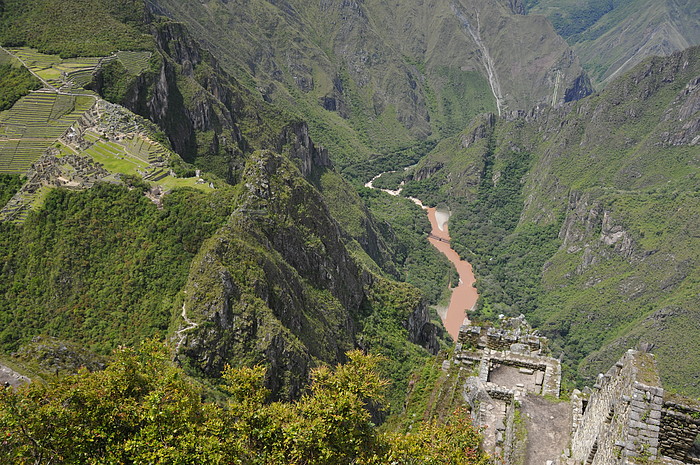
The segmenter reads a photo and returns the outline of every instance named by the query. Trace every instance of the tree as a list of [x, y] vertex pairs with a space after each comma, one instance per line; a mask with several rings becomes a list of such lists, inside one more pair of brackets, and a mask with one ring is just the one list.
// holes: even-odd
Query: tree
[[35, 382], [16, 390], [6, 389], [0, 393], [0, 462], [22, 464], [246, 464], [254, 465], [307, 464], [484, 464], [487, 458], [478, 449], [480, 438], [464, 412], [459, 412], [445, 425], [429, 421], [414, 434], [380, 434], [372, 422], [369, 407], [381, 405], [387, 382], [378, 375], [379, 357], [355, 351], [348, 353], [348, 362], [335, 368], [321, 367], [313, 372], [309, 391], [296, 402], [265, 402], [268, 393], [263, 384], [265, 371], [263, 367], [226, 368], [223, 377], [229, 398], [225, 405], [203, 402], [203, 388], [170, 362], [168, 347], [149, 340], [137, 350], [122, 348], [115, 351], [113, 360], [104, 371], [91, 373], [86, 370], [48, 383]]

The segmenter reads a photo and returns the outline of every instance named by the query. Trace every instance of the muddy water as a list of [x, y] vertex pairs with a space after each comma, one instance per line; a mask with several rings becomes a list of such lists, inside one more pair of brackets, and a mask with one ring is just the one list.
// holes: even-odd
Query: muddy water
[[[467, 261], [461, 260], [458, 254], [449, 245], [450, 238], [448, 228], [449, 213], [435, 208], [425, 207], [419, 199], [408, 197], [426, 211], [431, 224], [431, 237], [428, 238], [429, 242], [448, 258], [455, 266], [460, 278], [458, 286], [453, 289], [449, 305], [446, 313], [441, 315], [444, 325], [451, 336], [456, 342], [461, 324], [469, 323], [466, 312], [474, 307], [478, 298], [477, 290], [473, 286], [475, 279], [471, 266]], [[400, 194], [402, 189], [397, 190], [379, 189], [389, 194], [396, 196]], [[372, 180], [364, 185], [369, 188], [374, 188], [373, 181], [383, 174], [376, 175]]]
[[[444, 326], [456, 342], [461, 325], [468, 321], [466, 312], [474, 307], [478, 298], [477, 290], [473, 286], [475, 279], [471, 266], [468, 262], [461, 259], [457, 253], [451, 248], [449, 243], [432, 237], [428, 237], [429, 242], [448, 258], [455, 266], [460, 278], [458, 286], [453, 289], [447, 313], [443, 320]], [[432, 226], [431, 235], [448, 241], [450, 240], [447, 221], [449, 215], [434, 208], [427, 208], [428, 217]]]

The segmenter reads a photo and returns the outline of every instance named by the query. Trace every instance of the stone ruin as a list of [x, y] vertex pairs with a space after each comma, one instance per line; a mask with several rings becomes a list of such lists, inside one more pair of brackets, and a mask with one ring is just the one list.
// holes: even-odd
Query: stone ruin
[[522, 456], [523, 445], [518, 443], [518, 421], [520, 405], [530, 396], [546, 396], [558, 399], [561, 379], [561, 369], [559, 361], [547, 355], [547, 340], [531, 329], [524, 318], [502, 319], [503, 328], [461, 326], [455, 351], [450, 364], [473, 370], [474, 375], [466, 379], [463, 391], [464, 398], [471, 407], [472, 416], [477, 426], [484, 427], [484, 448], [497, 458], [497, 463], [507, 464], [519, 462], [516, 456]]
[[607, 373], [599, 375], [595, 385], [582, 391], [574, 390], [569, 403], [559, 400], [561, 369], [559, 361], [548, 355], [546, 338], [538, 336], [522, 318], [502, 320], [502, 328], [462, 326], [454, 354], [444, 365], [445, 370], [453, 365], [472, 370], [473, 375], [467, 378], [463, 386], [463, 398], [470, 406], [475, 425], [485, 427], [483, 445], [499, 465], [667, 465], [700, 464], [700, 402], [666, 392], [661, 385], [653, 354], [630, 349]]
[[592, 465], [661, 464], [675, 465], [682, 464], [700, 464], [700, 402], [667, 393], [661, 386], [653, 354], [630, 350], [607, 373], [599, 375], [594, 387], [583, 392], [575, 391], [572, 396], [573, 415], [571, 445], [561, 463], [567, 465], [588, 464]]
[[71, 154], [60, 158], [56, 157], [56, 149], [49, 149], [47, 153], [34, 163], [26, 173], [27, 181], [0, 211], [0, 221], [20, 221], [27, 212], [34, 196], [42, 186], [59, 187], [74, 189], [86, 189], [92, 187], [96, 182], [105, 180], [110, 174], [100, 163], [96, 163], [89, 157]]

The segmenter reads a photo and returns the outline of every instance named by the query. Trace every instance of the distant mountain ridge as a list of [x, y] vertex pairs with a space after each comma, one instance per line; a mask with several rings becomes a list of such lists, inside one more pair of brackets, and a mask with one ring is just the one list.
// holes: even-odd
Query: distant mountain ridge
[[411, 146], [426, 138], [434, 140], [457, 133], [476, 115], [485, 111], [507, 112], [528, 109], [539, 104], [555, 105], [589, 94], [590, 86], [574, 54], [543, 17], [516, 15], [517, 5], [494, 0], [471, 2], [441, 0], [437, 3], [405, 2], [391, 5], [379, 2], [313, 2], [294, 0], [275, 4], [259, 1], [241, 2], [148, 0], [152, 10], [188, 24], [193, 34], [218, 56], [227, 71], [253, 86], [266, 98], [288, 108], [308, 121], [314, 137], [327, 147], [340, 169], [371, 159], [372, 154], [384, 154]]
[[544, 14], [552, 21], [558, 32], [564, 36], [580, 58], [585, 68], [598, 87], [605, 86], [615, 78], [633, 67], [647, 57], [656, 55], [663, 56], [700, 44], [700, 4], [692, 0], [612, 0], [608, 1], [588, 0], [583, 2], [564, 0], [529, 0], [528, 5], [529, 14]]

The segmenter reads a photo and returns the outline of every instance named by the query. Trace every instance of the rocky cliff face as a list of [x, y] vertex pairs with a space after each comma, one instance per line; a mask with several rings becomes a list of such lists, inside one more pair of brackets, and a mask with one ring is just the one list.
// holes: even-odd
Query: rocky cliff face
[[187, 23], [197, 38], [207, 44], [221, 60], [226, 70], [242, 79], [247, 73], [253, 77], [257, 88], [267, 100], [276, 102], [308, 117], [315, 137], [331, 147], [334, 159], [341, 168], [368, 158], [374, 151], [389, 152], [431, 135], [450, 135], [460, 131], [473, 116], [485, 111], [505, 112], [529, 108], [538, 104], [556, 105], [587, 95], [592, 89], [575, 56], [544, 18], [524, 15], [522, 1], [481, 0], [475, 3], [443, 0], [433, 4], [409, 3], [390, 5], [379, 2], [329, 2], [314, 4], [298, 0], [270, 7], [255, 1], [244, 5], [218, 2], [182, 2], [159, 0], [151, 3], [160, 11]]
[[[372, 275], [355, 261], [343, 243], [344, 233], [332, 218], [321, 196], [288, 159], [271, 151], [257, 151], [248, 160], [243, 174], [240, 204], [226, 226], [204, 245], [193, 264], [186, 288], [183, 313], [197, 324], [184, 331], [179, 355], [203, 373], [216, 377], [226, 363], [246, 361], [266, 364], [269, 368], [268, 385], [279, 397], [296, 397], [307, 380], [309, 370], [319, 362], [332, 363], [343, 361], [345, 352], [357, 346], [364, 319], [378, 302], [369, 297], [372, 286], [384, 279]], [[436, 330], [430, 323], [425, 303], [419, 299], [410, 304], [403, 323], [408, 339], [437, 351]], [[187, 328], [186, 319], [181, 329]]]

